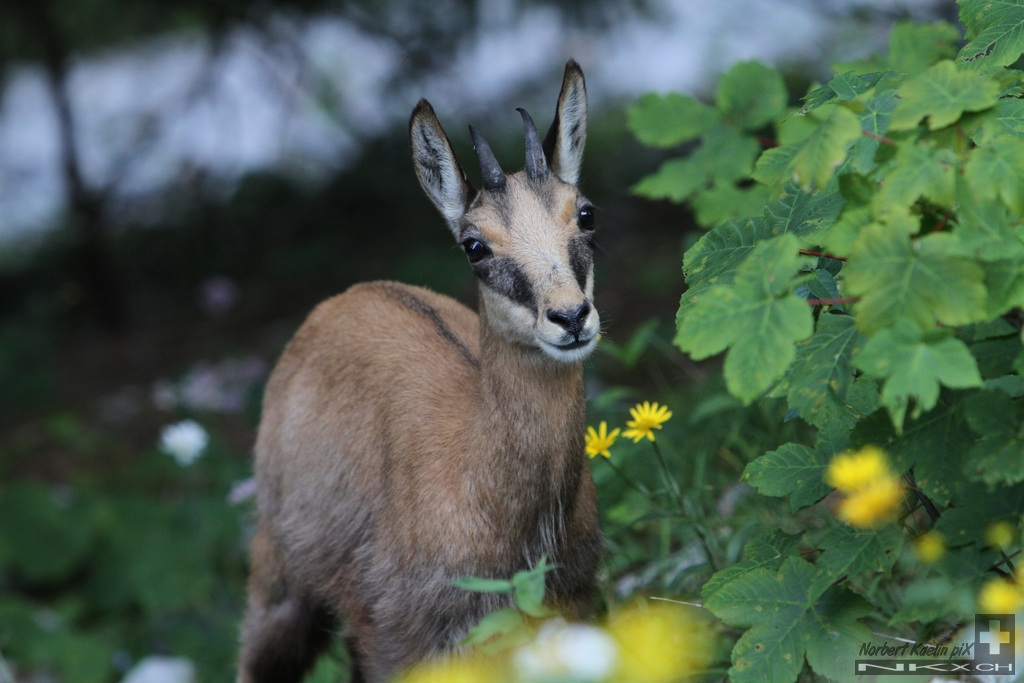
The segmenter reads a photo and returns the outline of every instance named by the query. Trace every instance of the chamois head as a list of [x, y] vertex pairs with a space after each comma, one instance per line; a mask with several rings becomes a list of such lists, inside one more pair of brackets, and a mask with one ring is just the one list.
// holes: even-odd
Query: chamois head
[[479, 192], [470, 185], [430, 104], [422, 99], [414, 110], [409, 124], [414, 167], [422, 187], [444, 217], [480, 282], [481, 304], [491, 326], [509, 342], [535, 347], [557, 361], [579, 362], [595, 348], [600, 321], [592, 303], [593, 291], [592, 239], [594, 230], [594, 208], [576, 187], [586, 135], [587, 98], [583, 73], [575, 60], [568, 61], [554, 120], [543, 145], [531, 116], [521, 108], [526, 140], [526, 162], [524, 170], [509, 175], [502, 170], [482, 135], [470, 125], [470, 131], [481, 167], [483, 186]]

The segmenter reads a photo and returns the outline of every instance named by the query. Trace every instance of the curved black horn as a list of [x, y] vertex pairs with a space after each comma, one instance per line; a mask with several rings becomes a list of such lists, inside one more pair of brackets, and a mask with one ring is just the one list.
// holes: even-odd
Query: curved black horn
[[483, 181], [483, 189], [488, 190], [503, 190], [506, 185], [506, 178], [487, 142], [475, 127], [470, 124], [469, 129], [480, 165]]
[[548, 173], [547, 163], [538, 132], [534, 122], [528, 112], [522, 108], [517, 109], [523, 119], [526, 144], [526, 162], [525, 167], [528, 177], [533, 180], [542, 180], [546, 178]]

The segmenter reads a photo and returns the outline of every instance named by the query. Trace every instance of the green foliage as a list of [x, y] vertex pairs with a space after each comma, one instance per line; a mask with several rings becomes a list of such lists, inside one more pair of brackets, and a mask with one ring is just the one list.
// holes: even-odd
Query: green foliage
[[527, 642], [532, 637], [533, 627], [529, 617], [540, 618], [553, 616], [557, 613], [544, 605], [545, 585], [547, 573], [558, 567], [547, 563], [546, 556], [542, 557], [535, 568], [518, 572], [509, 580], [464, 577], [451, 582], [454, 587], [476, 592], [509, 594], [514, 606], [496, 610], [486, 615], [463, 639], [462, 644], [475, 646], [484, 653], [493, 654]]
[[[762, 148], [745, 183], [768, 194], [763, 207], [748, 207], [748, 215], [716, 221], [682, 258], [687, 284], [677, 319], [676, 345], [697, 360], [725, 351], [724, 374], [729, 393], [744, 403], [785, 399], [788, 419], [800, 418], [818, 431], [816, 439], [777, 444], [748, 460], [742, 477], [764, 496], [786, 498], [796, 517], [776, 516], [771, 523], [797, 535], [774, 532], [746, 545], [745, 558], [723, 566], [703, 588], [704, 605], [729, 625], [745, 630], [733, 647], [731, 680], [793, 683], [806, 665], [833, 681], [853, 678], [850, 658], [868, 637], [866, 622], [919, 641], [974, 613], [979, 587], [999, 572], [1013, 572], [1018, 543], [998, 556], [985, 546], [988, 526], [1006, 520], [1018, 529], [1024, 508], [1024, 408], [1024, 368], [1019, 307], [1024, 307], [1024, 116], [1020, 87], [1024, 74], [1011, 68], [1024, 50], [1024, 3], [961, 0], [961, 15], [969, 43], [956, 55], [958, 32], [948, 24], [897, 24], [886, 56], [838, 67], [835, 77], [806, 94], [803, 108], [760, 119]], [[898, 524], [860, 529], [837, 522], [819, 502], [832, 491], [822, 478], [834, 454], [869, 445], [881, 447], [907, 485]], [[932, 528], [946, 540], [942, 559], [916, 559], [907, 543]], [[675, 192], [668, 177], [661, 177], [660, 195], [699, 206], [710, 183], [692, 183]], [[724, 98], [715, 99], [719, 120], [728, 121]], [[733, 168], [749, 165], [746, 151]], [[778, 146], [765, 139], [773, 128]], [[643, 141], [642, 122], [633, 125]]]
[[793, 235], [782, 235], [756, 245], [738, 269], [733, 285], [717, 285], [708, 289], [682, 320], [677, 341], [682, 349], [699, 359], [732, 347], [726, 358], [725, 377], [731, 392], [746, 403], [755, 399], [778, 379], [795, 357], [794, 342], [806, 339], [813, 332], [813, 321], [810, 310], [799, 297], [792, 294], [792, 282], [805, 258], [797, 255], [798, 240]]
[[679, 202], [696, 197], [694, 207], [702, 221], [709, 222], [744, 217], [745, 211], [763, 204], [767, 194], [759, 189], [741, 188], [736, 183], [750, 175], [759, 147], [754, 132], [777, 117], [786, 105], [786, 90], [779, 74], [755, 62], [739, 63], [722, 77], [716, 96], [716, 107], [710, 107], [693, 98], [676, 94], [645, 96], [626, 111], [630, 127], [643, 143], [659, 147], [671, 147], [700, 137], [700, 145], [688, 156], [667, 161], [658, 172], [640, 181], [632, 190], [638, 194], [653, 199], [668, 199]]

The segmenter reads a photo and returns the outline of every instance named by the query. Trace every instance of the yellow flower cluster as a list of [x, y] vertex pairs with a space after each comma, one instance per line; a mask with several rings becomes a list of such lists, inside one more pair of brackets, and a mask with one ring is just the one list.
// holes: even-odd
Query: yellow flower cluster
[[656, 683], [679, 680], [685, 674], [697, 672], [706, 667], [712, 644], [707, 626], [695, 621], [686, 607], [670, 603], [651, 603], [641, 602], [611, 616], [607, 629], [618, 644], [619, 656], [618, 670], [613, 680], [634, 683]]
[[999, 521], [989, 526], [986, 531], [986, 541], [989, 546], [997, 549], [1006, 550], [1016, 543], [1018, 536], [1018, 532], [1016, 526], [1007, 521]]
[[826, 482], [846, 495], [837, 507], [836, 513], [838, 517], [854, 526], [865, 528], [877, 526], [894, 518], [904, 495], [903, 488], [897, 475], [892, 472], [884, 452], [879, 448], [869, 445], [857, 451], [836, 456], [829, 465], [825, 475]]
[[1018, 568], [1013, 578], [995, 578], [984, 584], [978, 595], [978, 605], [981, 613], [1002, 614], [1015, 613], [1024, 607], [1024, 569]]
[[640, 601], [612, 613], [604, 626], [569, 624], [558, 618], [543, 623], [532, 640], [511, 650], [487, 656], [476, 653], [449, 656], [417, 665], [399, 678], [399, 683], [539, 683], [555, 680], [626, 683], [667, 683], [680, 680], [705, 668], [713, 651], [713, 633], [706, 622], [694, 617], [695, 611], [682, 605]]
[[630, 413], [633, 419], [626, 422], [627, 429], [623, 432], [620, 428], [616, 428], [609, 433], [607, 429], [607, 423], [602, 421], [596, 431], [593, 426], [588, 427], [585, 439], [586, 454], [591, 458], [600, 455], [610, 458], [610, 448], [615, 442], [620, 433], [623, 437], [632, 439], [635, 443], [646, 437], [651, 442], [655, 441], [654, 429], [662, 429], [662, 424], [668, 421], [672, 416], [672, 412], [665, 406], [646, 401], [630, 409]]
[[913, 546], [915, 555], [918, 560], [926, 564], [932, 564], [938, 561], [945, 553], [946, 548], [944, 538], [938, 531], [931, 531], [916, 539]]

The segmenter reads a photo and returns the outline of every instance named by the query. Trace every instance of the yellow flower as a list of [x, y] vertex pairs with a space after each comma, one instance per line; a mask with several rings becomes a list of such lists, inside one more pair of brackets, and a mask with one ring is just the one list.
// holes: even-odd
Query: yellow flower
[[607, 458], [611, 457], [609, 449], [613, 445], [621, 430], [618, 428], [614, 429], [610, 434], [607, 431], [607, 425], [605, 421], [602, 421], [599, 426], [599, 430], [595, 430], [592, 426], [587, 428], [587, 433], [585, 437], [587, 455], [592, 458], [599, 454]]
[[918, 560], [927, 564], [932, 564], [938, 561], [945, 554], [945, 548], [944, 539], [941, 533], [934, 531], [923, 535], [916, 540], [914, 544], [914, 553]]
[[991, 547], [1006, 550], [1016, 542], [1017, 538], [1017, 530], [1015, 526], [1006, 521], [1000, 521], [989, 526], [986, 531], [986, 542]]
[[634, 442], [638, 442], [644, 437], [653, 442], [655, 438], [653, 429], [661, 429], [661, 425], [672, 417], [672, 412], [665, 406], [661, 406], [656, 402], [652, 404], [646, 401], [629, 410], [634, 420], [626, 422], [628, 429], [621, 434], [626, 438], [631, 438]]
[[1014, 613], [1024, 605], [1024, 595], [1019, 584], [1003, 578], [995, 578], [986, 583], [982, 588], [978, 597], [979, 608], [982, 613], [1001, 614]]
[[612, 679], [626, 683], [657, 683], [676, 680], [689, 673], [705, 667], [711, 645], [707, 626], [692, 617], [686, 608], [677, 605], [660, 603], [654, 604], [641, 603], [612, 615], [606, 628], [619, 645], [619, 663], [617, 675]]
[[408, 670], [398, 679], [398, 683], [493, 683], [501, 680], [501, 676], [496, 676], [495, 663], [489, 663], [478, 657], [452, 656], [439, 658], [419, 664]]
[[865, 528], [872, 527], [891, 520], [895, 515], [903, 498], [903, 488], [897, 476], [893, 474], [883, 451], [877, 447], [868, 445], [853, 453], [846, 453], [833, 458], [825, 474], [825, 482], [847, 494], [837, 506], [836, 513], [838, 517], [854, 526]]
[[853, 453], [845, 453], [836, 457], [831, 461], [825, 476], [826, 482], [835, 488], [848, 491], [857, 491], [884, 478], [892, 477], [884, 452], [876, 446], [868, 445]]
[[865, 528], [877, 526], [893, 519], [903, 498], [903, 489], [898, 479], [888, 478], [859, 490], [850, 493], [837, 505], [837, 516], [854, 526]]

